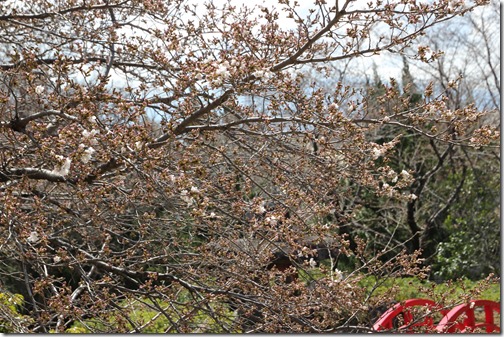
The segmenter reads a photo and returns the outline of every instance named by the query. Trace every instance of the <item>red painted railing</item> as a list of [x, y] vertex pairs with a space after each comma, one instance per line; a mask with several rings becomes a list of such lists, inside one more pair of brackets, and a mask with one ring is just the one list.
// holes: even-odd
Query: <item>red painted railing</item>
[[[395, 304], [395, 305], [384, 313], [376, 322], [373, 326], [374, 330], [379, 331], [393, 329], [412, 331], [415, 327], [424, 326], [434, 329], [434, 321], [431, 315], [425, 315], [419, 319], [414, 317], [411, 308], [414, 307], [427, 307], [426, 313], [437, 311], [441, 311], [444, 315], [444, 311], [433, 301], [428, 299], [410, 299], [403, 302]], [[402, 326], [395, 326], [399, 321]], [[402, 320], [399, 319], [401, 315]]]
[[[471, 332], [477, 329], [485, 330], [488, 333], [496, 333], [500, 332], [500, 328], [494, 320], [494, 313], [498, 313], [500, 316], [500, 303], [486, 300], [473, 300], [468, 303], [459, 305], [455, 307], [447, 313], [439, 323], [435, 329], [439, 332], [445, 332], [449, 333], [462, 332]], [[482, 308], [485, 314], [485, 322], [477, 322], [475, 318], [475, 312], [478, 308]]]
[[[429, 299], [410, 299], [396, 304], [385, 312], [376, 322], [373, 326], [374, 331], [394, 330], [401, 332], [409, 332], [420, 331], [419, 327], [425, 327], [425, 331], [446, 333], [465, 332], [471, 332], [476, 329], [490, 333], [496, 333], [500, 332], [500, 327], [496, 324], [494, 314], [497, 313], [500, 315], [500, 303], [486, 300], [473, 300], [468, 303], [459, 305], [450, 310], [442, 309], [440, 305]], [[485, 322], [477, 322], [475, 316], [475, 310], [482, 310], [485, 315]], [[436, 325], [432, 314], [439, 312], [443, 317]], [[413, 307], [425, 307], [425, 310], [419, 309], [413, 309]], [[414, 318], [414, 313], [418, 316]]]

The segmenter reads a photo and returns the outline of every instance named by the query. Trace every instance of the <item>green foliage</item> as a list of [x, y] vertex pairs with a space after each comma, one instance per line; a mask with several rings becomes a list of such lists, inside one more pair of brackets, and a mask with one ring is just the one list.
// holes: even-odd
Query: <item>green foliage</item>
[[476, 249], [468, 236], [469, 233], [465, 231], [461, 231], [454, 233], [450, 236], [449, 241], [440, 243], [438, 247], [438, 255], [436, 261], [436, 266], [438, 269], [435, 274], [444, 279], [453, 279], [461, 276], [470, 271], [470, 270], [478, 262], [471, 258], [474, 258]]
[[[219, 324], [216, 323], [214, 314], [200, 308], [196, 309], [184, 304], [189, 302], [191, 295], [187, 292], [181, 292], [176, 303], [170, 303], [163, 301], [152, 302], [151, 300], [139, 301], [126, 300], [121, 302], [120, 306], [128, 309], [122, 312], [128, 315], [128, 320], [134, 324], [141, 333], [150, 333], [183, 332], [224, 333], [223, 326], [231, 327], [237, 316], [225, 305], [217, 302], [210, 304], [213, 312], [219, 313]], [[461, 300], [468, 294], [473, 293], [472, 298], [500, 301], [500, 286], [498, 282], [494, 282], [485, 288], [478, 282], [467, 279], [461, 279], [456, 282], [437, 283], [413, 277], [378, 279], [373, 276], [366, 276], [358, 274], [358, 278], [362, 277], [358, 284], [366, 290], [370, 296], [370, 303], [378, 303], [381, 297], [388, 297], [392, 292], [394, 301], [401, 301], [412, 298], [428, 298], [438, 301], [448, 301], [454, 303]], [[83, 333], [112, 332], [111, 329], [117, 327], [117, 332], [135, 331], [133, 326], [122, 317], [110, 312], [105, 320], [96, 318], [74, 323], [65, 333]], [[307, 283], [325, 277], [324, 273], [316, 267], [306, 272], [300, 271], [300, 278]], [[169, 329], [178, 323], [181, 316], [185, 316], [184, 326], [179, 326], [175, 329]], [[159, 312], [155, 307], [163, 307], [164, 314]], [[483, 291], [477, 292], [476, 288]]]
[[[450, 149], [447, 144], [423, 137], [414, 130], [400, 131], [396, 126], [384, 124], [374, 136], [373, 141], [379, 144], [389, 142], [400, 132], [404, 135], [388, 158], [379, 158], [373, 163], [378, 167], [389, 167], [396, 173], [405, 170], [411, 173], [415, 180], [411, 185], [403, 189], [404, 194], [414, 193], [418, 199], [414, 203], [410, 202], [402, 207], [397, 207], [388, 196], [380, 197], [358, 185], [355, 194], [359, 193], [361, 209], [354, 212], [354, 220], [361, 226], [355, 226], [349, 233], [352, 239], [358, 237], [365, 239], [369, 250], [379, 251], [393, 240], [403, 243], [410, 253], [421, 248], [425, 264], [431, 267], [430, 279], [439, 282], [465, 277], [474, 280], [481, 279], [492, 273], [500, 276], [500, 184], [499, 163], [491, 148], [471, 149]], [[373, 83], [369, 83], [368, 96], [368, 113], [380, 118], [385, 114], [392, 114], [389, 110], [389, 100], [381, 99], [383, 84], [376, 73]], [[402, 87], [403, 95], [410, 98], [409, 102], [411, 106], [422, 102], [422, 97], [415, 84], [416, 80], [409, 70], [408, 63], [404, 60]], [[447, 156], [441, 160], [441, 154], [446, 152]], [[413, 235], [417, 235], [418, 240], [411, 240]]]
[[[379, 280], [372, 276], [366, 276], [358, 283], [363, 287], [375, 298], [393, 291], [395, 301], [401, 301], [413, 298], [430, 298], [434, 300], [445, 296], [449, 300], [455, 301], [460, 300], [462, 296], [473, 290], [481, 288], [480, 282], [465, 279], [461, 279], [456, 282], [449, 282], [438, 284], [434, 282], [413, 277], [399, 278], [391, 278]], [[481, 292], [476, 299], [485, 299], [500, 302], [500, 283], [494, 282]]]
[[23, 305], [24, 301], [24, 297], [19, 294], [13, 294], [6, 292], [2, 292], [0, 295], [0, 333], [17, 333], [21, 332], [16, 327], [25, 325], [29, 322], [29, 318], [19, 312], [19, 308]]
[[74, 326], [65, 330], [65, 333], [70, 333], [75, 334], [86, 333], [89, 331], [83, 327], [78, 326]]
[[474, 280], [483, 278], [491, 273], [500, 274], [500, 256], [499, 252], [500, 244], [499, 192], [499, 175], [484, 176], [483, 172], [473, 171], [466, 178], [466, 182], [458, 203], [453, 206], [451, 212], [444, 221], [443, 226], [449, 234], [448, 238], [439, 244], [436, 258], [432, 267], [435, 277], [442, 280], [453, 279], [461, 277], [467, 277]]
[[14, 313], [18, 313], [17, 308], [23, 304], [24, 300], [23, 296], [19, 294], [1, 293], [0, 294], [0, 304], [8, 308], [10, 312]]
[[[127, 315], [127, 320], [122, 316], [116, 315], [115, 312], [111, 312], [102, 318], [94, 318], [79, 322], [75, 322], [72, 327], [66, 330], [67, 333], [126, 332], [136, 331], [142, 333], [157, 333], [176, 332], [193, 333], [197, 332], [210, 333], [221, 333], [226, 332], [223, 328], [226, 324], [230, 326], [235, 317], [233, 313], [225, 305], [218, 303], [214, 303], [202, 308], [194, 309], [189, 305], [184, 305], [184, 298], [189, 299], [187, 292], [182, 292], [177, 303], [170, 303], [166, 301], [156, 300], [155, 302], [151, 300], [125, 300], [120, 303], [120, 306], [125, 309], [122, 313]], [[219, 321], [217, 324], [214, 313], [219, 312]], [[179, 325], [183, 315], [183, 326]], [[117, 331], [110, 331], [116, 326]]]

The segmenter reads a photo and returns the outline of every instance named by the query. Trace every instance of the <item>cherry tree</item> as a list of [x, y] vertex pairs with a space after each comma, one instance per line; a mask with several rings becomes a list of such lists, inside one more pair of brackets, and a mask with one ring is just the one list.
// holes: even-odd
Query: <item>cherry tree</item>
[[[86, 0], [38, 1], [0, 1], [0, 42], [2, 57], [0, 80], [0, 186], [1, 272], [7, 290], [24, 295], [28, 331], [141, 332], [297, 332], [366, 331], [369, 294], [357, 284], [364, 274], [423, 275], [418, 251], [407, 252], [405, 243], [393, 241], [378, 251], [370, 252], [365, 239], [349, 241], [345, 228], [359, 210], [352, 191], [352, 185], [399, 203], [416, 197], [405, 188], [413, 180], [408, 172], [393, 172], [398, 179], [391, 185], [387, 159], [401, 139], [401, 133], [379, 145], [368, 136], [388, 124], [453, 146], [484, 147], [500, 137], [493, 126], [477, 123], [485, 114], [472, 106], [449, 109], [442, 93], [427, 87], [422, 102], [409, 107], [392, 84], [380, 99], [391, 104], [373, 115], [366, 114], [367, 101], [358, 89], [339, 82], [331, 88], [320, 86], [305, 75], [308, 68], [321, 79], [331, 79], [334, 67], [356, 57], [376, 57], [381, 53], [397, 53], [426, 62], [434, 62], [440, 54], [415, 41], [428, 30], [485, 3], [444, 0], [437, 2], [395, 1], [317, 1], [303, 11], [297, 1], [280, 0], [273, 5], [236, 6], [231, 2], [208, 2], [127, 0], [117, 1]], [[343, 259], [355, 261], [353, 269], [342, 274], [340, 264]]]

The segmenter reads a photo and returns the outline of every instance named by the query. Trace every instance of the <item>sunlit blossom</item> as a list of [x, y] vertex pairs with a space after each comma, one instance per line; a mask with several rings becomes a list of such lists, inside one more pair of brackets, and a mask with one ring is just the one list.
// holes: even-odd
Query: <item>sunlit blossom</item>
[[274, 216], [269, 216], [271, 217], [266, 217], [265, 221], [271, 226], [276, 226], [278, 222], [277, 218]]
[[40, 237], [38, 233], [34, 231], [30, 233], [30, 236], [28, 236], [27, 241], [30, 243], [37, 243], [40, 239]]
[[52, 170], [52, 174], [60, 175], [63, 176], [67, 176], [69, 173], [71, 165], [71, 159], [69, 158], [65, 158], [63, 161], [63, 163], [59, 165], [56, 165], [54, 169]]
[[374, 160], [375, 160], [381, 157], [385, 154], [385, 150], [381, 148], [376, 147], [372, 149], [372, 156]]
[[330, 109], [338, 110], [340, 108], [338, 104], [333, 102], [333, 104], [332, 102], [329, 106], [329, 110]]
[[343, 276], [343, 272], [340, 270], [336, 268], [335, 268], [333, 272], [333, 280], [337, 282], [341, 282], [342, 281], [344, 277]]
[[195, 202], [194, 198], [190, 196], [188, 191], [187, 190], [183, 190], [180, 192], [180, 196], [183, 201], [186, 202], [187, 206], [189, 207], [194, 205], [195, 203]]
[[91, 159], [93, 155], [96, 151], [93, 147], [88, 147], [85, 151], [84, 149], [83, 155], [82, 155], [80, 160], [84, 163], [88, 163]]
[[228, 61], [225, 61], [220, 64], [218, 64], [215, 71], [215, 75], [219, 77], [221, 77], [225, 79], [229, 78], [231, 75], [229, 68], [230, 66]]
[[273, 75], [273, 73], [267, 69], [260, 69], [262, 70], [257, 70], [252, 73], [256, 78], [262, 79], [266, 79], [266, 80], [270, 79]]
[[85, 138], [89, 138], [93, 137], [98, 134], [99, 134], [99, 130], [93, 129], [90, 131], [89, 131], [85, 129], [82, 132], [82, 136]]
[[36, 94], [40, 95], [41, 94], [45, 91], [45, 88], [42, 86], [40, 85], [36, 87], [35, 90]]
[[140, 141], [136, 141], [134, 144], [134, 148], [138, 151], [142, 150], [144, 143], [145, 142]]

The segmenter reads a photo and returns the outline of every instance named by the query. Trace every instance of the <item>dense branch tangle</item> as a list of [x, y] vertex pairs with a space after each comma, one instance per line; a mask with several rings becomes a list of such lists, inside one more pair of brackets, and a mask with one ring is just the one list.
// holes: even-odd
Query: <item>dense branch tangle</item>
[[[467, 119], [480, 116], [471, 107], [455, 110], [456, 120], [433, 112], [428, 119], [419, 118], [426, 111], [441, 106], [443, 97], [428, 99], [413, 108], [402, 102], [399, 91], [390, 89], [388, 98], [398, 104], [386, 115], [366, 116], [359, 92], [340, 83], [329, 92], [310, 83], [305, 71], [311, 64], [320, 76], [330, 77], [323, 64], [386, 51], [401, 52], [426, 29], [471, 9], [474, 4], [373, 5], [363, 10], [350, 1], [336, 1], [334, 6], [320, 3], [305, 15], [294, 4], [279, 0], [279, 9], [264, 7], [250, 9], [209, 3], [196, 7], [187, 1], [124, 1], [33, 1], [28, 4], [0, 3], [0, 58], [0, 218], [2, 266], [0, 270], [7, 283], [25, 296], [32, 332], [64, 331], [72, 326], [95, 332], [150, 331], [162, 317], [165, 331], [189, 332], [194, 331], [232, 332], [241, 331], [335, 331], [349, 325], [362, 324], [366, 295], [357, 284], [359, 277], [342, 277], [338, 272], [339, 260], [351, 257], [362, 262], [364, 272], [396, 275], [418, 273], [417, 253], [403, 254], [404, 243], [394, 239], [377, 257], [367, 259], [355, 241], [349, 242], [343, 227], [351, 222], [363, 188], [381, 195], [385, 170], [378, 161], [399, 142], [400, 136], [380, 145], [369, 140], [368, 133], [378, 126], [389, 125], [452, 145], [482, 146], [498, 136], [490, 129], [480, 128], [478, 142], [468, 142], [472, 125]], [[405, 174], [390, 196], [403, 201], [409, 181]], [[140, 308], [156, 314], [141, 323], [134, 313]], [[446, 138], [446, 129], [459, 131], [458, 137]], [[431, 122], [440, 127], [438, 134], [426, 123]], [[324, 276], [318, 279], [311, 274], [316, 269]], [[289, 267], [274, 262], [285, 261]]]

